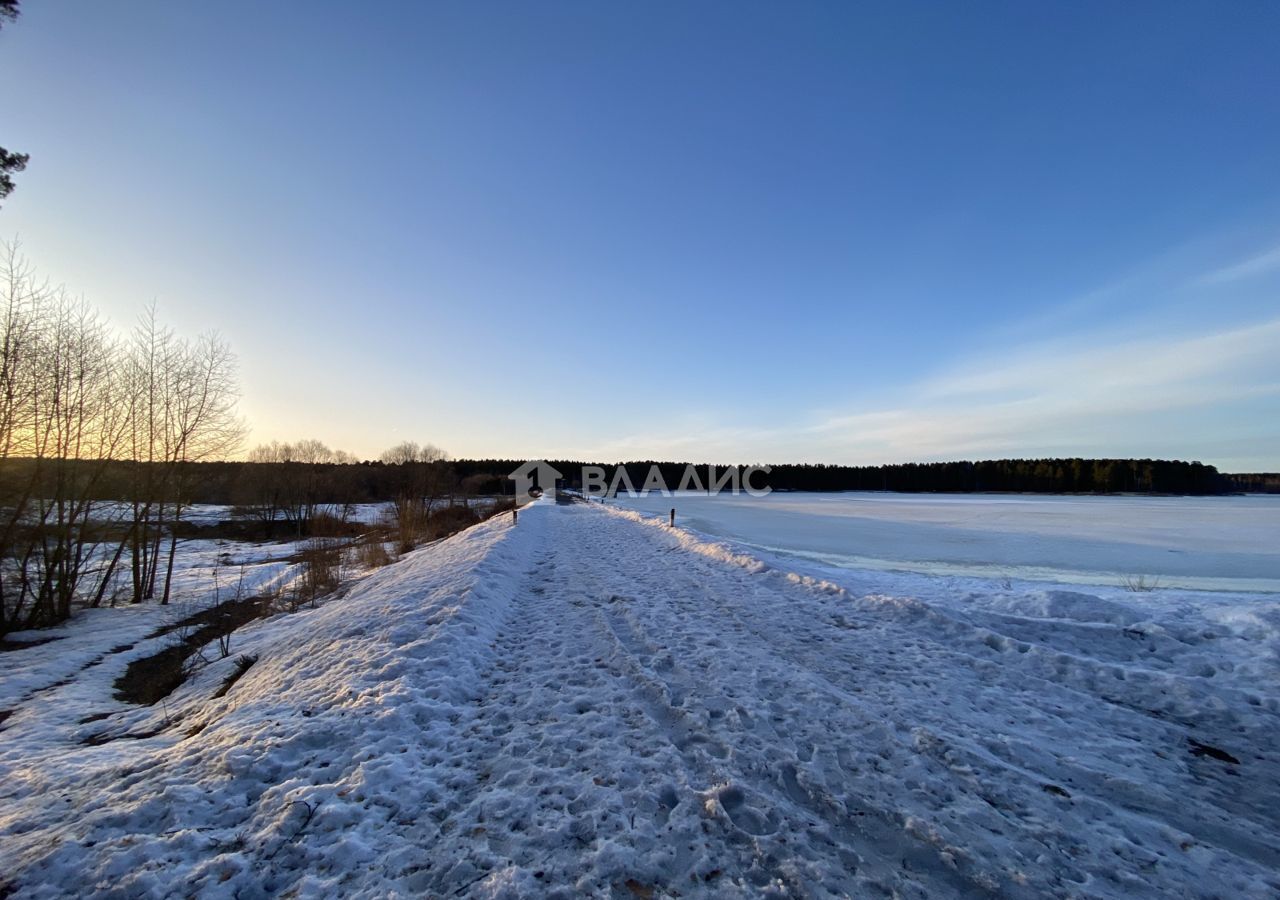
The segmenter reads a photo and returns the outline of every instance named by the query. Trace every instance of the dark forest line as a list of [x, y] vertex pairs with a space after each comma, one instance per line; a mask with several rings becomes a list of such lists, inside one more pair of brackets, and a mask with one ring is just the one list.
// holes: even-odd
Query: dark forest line
[[1280, 493], [1280, 473], [1242, 473], [1238, 474], [1228, 474], [1223, 476], [1229, 480], [1235, 492], [1248, 493]]
[[[1280, 474], [1222, 474], [1214, 466], [1187, 461], [1072, 458], [911, 463], [877, 466], [851, 466], [816, 464], [779, 464], [751, 475], [751, 486], [783, 491], [888, 491], [910, 493], [956, 493], [993, 492], [1093, 494], [1112, 493], [1212, 495], [1246, 492], [1280, 493]], [[219, 461], [180, 463], [188, 493], [183, 502], [251, 506], [260, 503], [265, 484], [298, 483], [310, 503], [363, 503], [391, 501], [402, 495], [408, 468], [429, 473], [435, 497], [512, 494], [515, 485], [507, 476], [525, 461], [501, 459], [460, 459], [392, 464], [375, 461], [336, 463]], [[139, 473], [154, 464], [125, 461], [65, 461], [58, 469], [64, 478], [68, 469], [94, 467], [96, 500], [133, 500], [139, 484], [148, 483]], [[685, 476], [687, 463], [645, 460], [601, 465], [610, 484], [619, 465], [625, 468], [631, 482], [639, 488], [654, 465], [668, 487], [675, 490]], [[547, 461], [564, 475], [561, 486], [580, 487], [582, 467], [599, 464], [568, 460]], [[0, 460], [0, 481], [21, 481], [30, 476], [31, 460]], [[711, 465], [693, 466], [702, 485], [712, 483]], [[735, 468], [731, 465], [716, 465], [718, 477]]]

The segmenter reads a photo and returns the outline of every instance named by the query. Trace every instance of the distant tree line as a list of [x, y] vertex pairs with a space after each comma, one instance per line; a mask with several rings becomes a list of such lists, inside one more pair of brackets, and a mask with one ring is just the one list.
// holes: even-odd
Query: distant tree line
[[867, 467], [777, 465], [767, 479], [775, 489], [806, 490], [878, 490], [908, 492], [1155, 493], [1166, 494], [1220, 494], [1232, 491], [1230, 483], [1212, 466], [1196, 462], [1143, 459], [1048, 458], [901, 464]]
[[[248, 461], [186, 461], [175, 465], [190, 502], [229, 505], [237, 517], [279, 522], [281, 533], [307, 534], [316, 515], [324, 509], [362, 503], [390, 502], [406, 526], [415, 518], [427, 519], [434, 507], [450, 505], [460, 497], [510, 495], [515, 487], [507, 476], [525, 461], [506, 459], [451, 459], [432, 446], [402, 445], [371, 461], [356, 461], [350, 454], [334, 451], [318, 441], [300, 441], [295, 444], [268, 444], [252, 450]], [[752, 486], [784, 491], [833, 491], [1091, 493], [1215, 494], [1280, 488], [1280, 475], [1221, 475], [1214, 467], [1196, 462], [1073, 458], [858, 466], [781, 464], [752, 477]], [[147, 484], [147, 462], [118, 460], [101, 463], [84, 460], [67, 463], [101, 470], [93, 482], [96, 501], [131, 497], [139, 484]], [[676, 488], [685, 474], [686, 463], [635, 461], [604, 465], [609, 482], [621, 466], [635, 486], [642, 486], [651, 466], [657, 466], [669, 488]], [[576, 487], [584, 461], [550, 460], [550, 464], [566, 476], [561, 486]], [[24, 472], [32, 461], [12, 458], [0, 462], [0, 472]], [[710, 465], [694, 466], [703, 486], [711, 482]], [[736, 468], [731, 465], [715, 466], [717, 477]]]
[[1239, 474], [1229, 474], [1224, 476], [1229, 482], [1233, 491], [1243, 493], [1280, 493], [1280, 473], [1243, 473]]
[[[852, 466], [817, 464], [774, 464], [768, 473], [759, 472], [751, 477], [752, 486], [782, 491], [871, 491], [959, 493], [964, 492], [1094, 493], [1222, 494], [1240, 490], [1214, 467], [1197, 462], [1142, 459], [1116, 459], [1054, 458], [895, 464], [876, 466]], [[636, 461], [618, 464], [625, 468], [632, 485], [641, 486], [651, 466], [657, 466], [666, 485], [674, 490], [682, 481], [687, 463]], [[584, 462], [549, 461], [551, 465], [568, 476], [568, 486], [577, 487], [575, 479]], [[707, 486], [713, 477], [708, 464], [694, 466], [700, 483]], [[511, 462], [486, 460], [483, 465], [498, 470]], [[735, 466], [716, 466], [718, 476]], [[614, 465], [604, 466], [612, 484]], [[746, 467], [738, 467], [740, 477]]]

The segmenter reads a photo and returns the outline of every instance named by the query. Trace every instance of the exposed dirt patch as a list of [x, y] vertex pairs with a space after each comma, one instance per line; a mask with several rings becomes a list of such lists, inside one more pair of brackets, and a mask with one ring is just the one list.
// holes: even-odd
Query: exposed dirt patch
[[31, 640], [17, 640], [5, 638], [0, 638], [0, 652], [16, 651], [45, 644], [60, 639], [60, 637], [47, 637]]
[[161, 727], [141, 732], [134, 732], [119, 734], [115, 734], [108, 732], [100, 732], [83, 738], [80, 743], [85, 746], [101, 746], [116, 740], [139, 740], [157, 736], [164, 731], [167, 725], [162, 725]]
[[190, 645], [186, 641], [169, 646], [151, 656], [132, 661], [128, 666], [125, 673], [115, 681], [115, 699], [142, 705], [151, 705], [166, 697], [184, 681], [188, 673], [185, 666], [186, 661], [195, 651], [198, 645]]
[[[225, 634], [257, 617], [262, 609], [263, 597], [252, 597], [235, 600], [230, 600], [218, 605], [204, 609], [178, 621], [161, 626], [146, 636], [150, 638], [156, 638], [184, 629], [198, 629], [187, 639], [199, 637], [205, 628], [213, 629], [201, 643], [211, 640], [220, 634]], [[224, 627], [233, 620], [234, 624], [229, 628]]]
[[214, 693], [213, 697], [218, 698], [224, 696], [231, 688], [248, 670], [257, 660], [257, 656], [245, 655], [240, 655], [236, 661], [236, 666], [232, 673], [227, 676], [218, 690]]
[[1233, 755], [1222, 749], [1188, 738], [1191, 754], [1200, 757], [1206, 757], [1230, 764], [1239, 764], [1240, 760]]
[[263, 601], [259, 597], [238, 600], [232, 600], [196, 613], [184, 619], [156, 630], [150, 637], [177, 633], [175, 642], [152, 655], [131, 661], [124, 674], [115, 681], [115, 699], [142, 705], [151, 705], [165, 698], [183, 682], [190, 673], [188, 660], [200, 647], [259, 617]]

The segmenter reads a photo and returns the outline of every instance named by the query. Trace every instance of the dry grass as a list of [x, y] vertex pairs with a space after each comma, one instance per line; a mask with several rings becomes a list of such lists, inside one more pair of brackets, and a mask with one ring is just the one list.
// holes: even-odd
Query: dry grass
[[335, 539], [315, 537], [307, 540], [297, 556], [301, 569], [301, 577], [297, 580], [294, 595], [295, 606], [313, 600], [336, 589], [341, 582], [342, 570], [342, 544]]
[[1122, 580], [1122, 585], [1127, 591], [1138, 593], [1156, 591], [1160, 586], [1160, 579], [1157, 577], [1151, 577], [1144, 575], [1126, 575]]
[[391, 555], [387, 548], [386, 542], [382, 534], [373, 534], [363, 539], [354, 546], [354, 556], [355, 564], [362, 568], [371, 570], [385, 566], [393, 562]]

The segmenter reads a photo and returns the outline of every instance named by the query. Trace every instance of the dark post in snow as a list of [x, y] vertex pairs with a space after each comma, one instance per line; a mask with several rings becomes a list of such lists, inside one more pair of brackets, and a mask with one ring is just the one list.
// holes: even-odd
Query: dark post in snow
[[518, 517], [518, 509], [512, 508], [512, 519], [513, 525], [517, 523]]
[[671, 508], [670, 513], [670, 527], [674, 527], [676, 511], [675, 508]]

